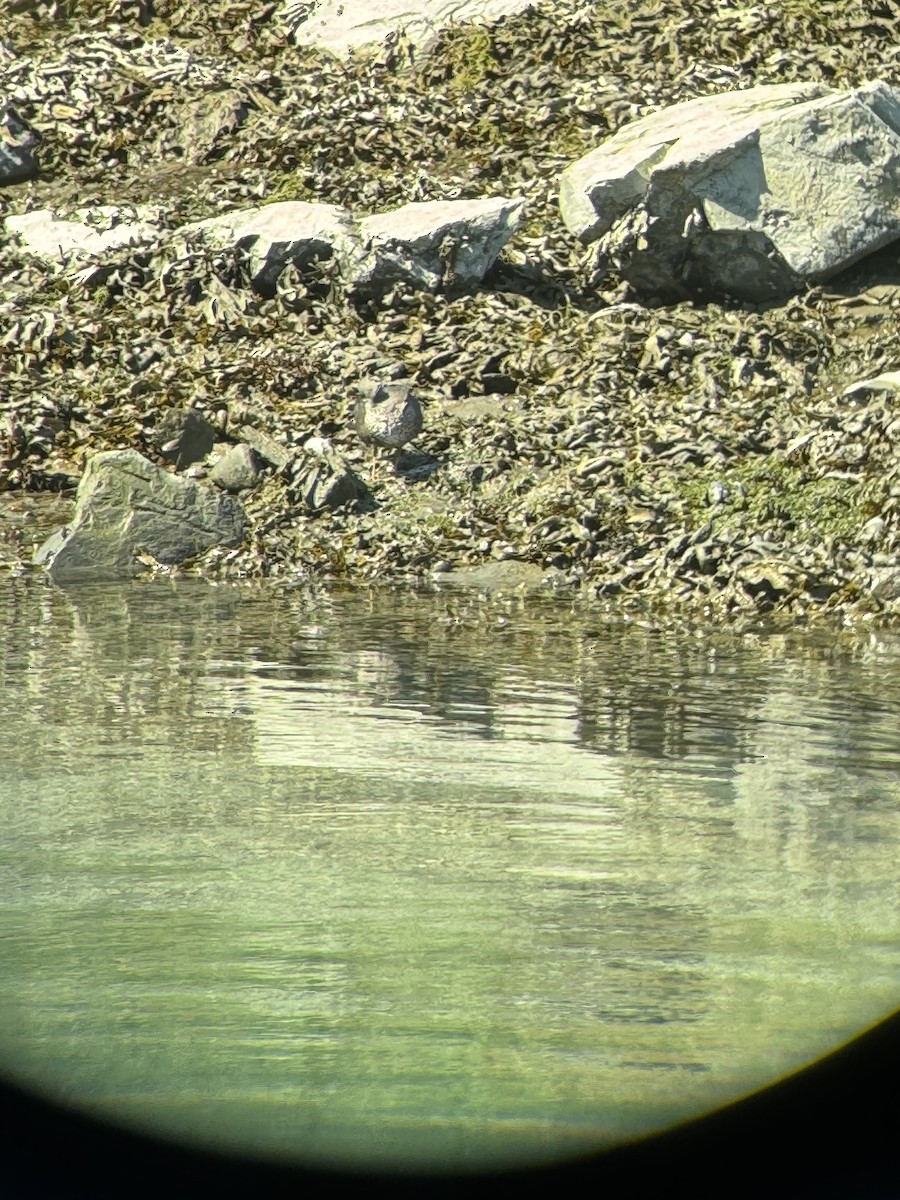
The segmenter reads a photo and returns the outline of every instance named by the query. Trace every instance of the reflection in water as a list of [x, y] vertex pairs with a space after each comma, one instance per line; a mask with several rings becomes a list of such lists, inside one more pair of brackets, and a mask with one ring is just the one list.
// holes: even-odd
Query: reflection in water
[[289, 600], [184, 582], [61, 591], [11, 580], [0, 588], [0, 760], [2, 768], [0, 1063], [58, 1096], [178, 1136], [309, 1158], [459, 1167], [538, 1160], [616, 1141], [722, 1102], [807, 1060], [889, 1011], [898, 996], [898, 641], [855, 636], [665, 635], [549, 605], [486, 605], [474, 598], [298, 594]]

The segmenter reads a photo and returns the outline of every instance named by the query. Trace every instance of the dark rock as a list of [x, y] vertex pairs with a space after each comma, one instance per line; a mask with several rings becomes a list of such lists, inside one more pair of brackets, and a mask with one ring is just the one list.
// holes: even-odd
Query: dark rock
[[506, 373], [497, 372], [482, 374], [481, 381], [485, 394], [514, 394], [517, 389], [516, 380]]
[[189, 407], [168, 412], [158, 424], [156, 442], [164, 458], [175, 466], [176, 470], [182, 470], [194, 463], [200, 462], [209, 454], [220, 435], [216, 429], [194, 408]]
[[249, 444], [241, 443], [229, 449], [210, 471], [209, 479], [224, 490], [233, 493], [252, 488], [257, 482], [263, 468], [263, 459]]
[[316, 445], [308, 447], [294, 465], [294, 485], [300, 500], [311, 513], [319, 512], [328, 509], [334, 509], [350, 503], [366, 501], [370, 499], [367, 487], [341, 456], [331, 449], [328, 443], [315, 438]]
[[38, 165], [32, 153], [39, 142], [39, 135], [23, 120], [12, 106], [8, 104], [0, 104], [0, 184], [11, 183], [30, 178], [37, 173]]
[[411, 479], [426, 479], [437, 471], [441, 465], [440, 460], [430, 454], [422, 452], [412, 447], [399, 452], [394, 463], [397, 473]]

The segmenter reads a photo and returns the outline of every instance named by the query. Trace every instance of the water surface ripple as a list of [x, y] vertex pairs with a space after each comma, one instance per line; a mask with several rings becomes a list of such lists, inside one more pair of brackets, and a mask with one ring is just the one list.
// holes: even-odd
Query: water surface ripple
[[717, 1105], [812, 1059], [895, 1008], [900, 987], [897, 860], [900, 837], [900, 639], [856, 635], [672, 634], [627, 623], [614, 626], [563, 605], [393, 594], [274, 597], [175, 581], [62, 591], [16, 579], [0, 583], [0, 807], [0, 1067], [59, 1098], [178, 1138], [318, 1162], [464, 1169], [542, 1161], [607, 1145]]

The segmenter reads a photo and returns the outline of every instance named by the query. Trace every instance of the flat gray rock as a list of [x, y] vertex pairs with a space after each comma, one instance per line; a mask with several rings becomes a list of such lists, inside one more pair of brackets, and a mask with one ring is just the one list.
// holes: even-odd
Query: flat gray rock
[[42, 209], [6, 218], [5, 227], [8, 233], [14, 234], [29, 251], [39, 257], [64, 264], [71, 260], [96, 256], [130, 245], [153, 241], [159, 238], [161, 231], [158, 221], [160, 209], [150, 206], [126, 209], [113, 205], [104, 205], [78, 211], [78, 220], [60, 220], [51, 209]]
[[666, 299], [729, 296], [754, 302], [778, 297], [805, 283], [823, 280], [900, 236], [900, 195], [894, 182], [900, 175], [900, 93], [878, 81], [850, 91], [836, 91], [819, 82], [770, 85], [688, 101], [628, 125], [601, 146], [563, 171], [560, 183], [560, 211], [569, 230], [587, 244], [601, 238], [622, 273], [639, 291]]
[[140, 555], [148, 555], [160, 565], [175, 565], [219, 545], [236, 546], [243, 540], [246, 520], [241, 506], [223, 493], [171, 475], [131, 449], [98, 453], [89, 460], [77, 491], [75, 511], [70, 525], [52, 535], [35, 554], [35, 564], [44, 565], [55, 582], [103, 581], [133, 577], [142, 570]]
[[360, 242], [349, 247], [350, 253], [341, 263], [342, 272], [350, 291], [356, 294], [383, 293], [399, 282], [422, 290], [464, 290], [480, 282], [505, 244], [518, 228], [522, 218], [524, 203], [521, 199], [485, 198], [486, 199], [410, 203], [394, 211], [369, 217], [359, 222]]
[[441, 584], [480, 590], [491, 593], [514, 592], [527, 592], [549, 588], [558, 584], [564, 577], [562, 572], [554, 568], [544, 568], [534, 563], [512, 560], [505, 560], [447, 570], [435, 577]]
[[277, 11], [277, 16], [290, 29], [295, 42], [325, 50], [344, 58], [356, 47], [381, 43], [390, 34], [402, 31], [411, 42], [418, 45], [427, 44], [441, 28], [451, 22], [487, 22], [528, 8], [532, 0], [381, 0], [377, 5], [368, 0], [286, 0]]

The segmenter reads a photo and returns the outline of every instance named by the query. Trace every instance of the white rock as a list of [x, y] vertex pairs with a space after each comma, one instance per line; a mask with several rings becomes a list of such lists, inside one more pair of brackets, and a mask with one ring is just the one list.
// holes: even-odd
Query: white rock
[[338, 250], [347, 251], [347, 243], [354, 242], [357, 237], [351, 213], [340, 206], [299, 201], [285, 201], [259, 207], [226, 213], [181, 227], [179, 234], [189, 237], [197, 237], [207, 244], [219, 247], [243, 245], [250, 249], [252, 277], [255, 287], [270, 288], [288, 261], [295, 261], [302, 265], [318, 257], [327, 257]]
[[159, 209], [151, 206], [141, 206], [127, 210], [113, 204], [78, 210], [79, 220], [61, 220], [48, 208], [6, 218], [5, 227], [7, 232], [18, 237], [25, 248], [35, 255], [64, 265], [71, 260], [97, 256], [124, 246], [154, 241], [160, 237]]
[[286, 0], [277, 12], [279, 19], [290, 28], [295, 42], [326, 50], [338, 56], [345, 56], [357, 46], [383, 42], [388, 35], [402, 30], [413, 44], [426, 45], [440, 28], [452, 21], [469, 23], [490, 21], [526, 9], [533, 0], [382, 0], [376, 5], [370, 0]]
[[326, 457], [334, 452], [334, 447], [332, 442], [327, 438], [319, 436], [314, 436], [307, 439], [303, 444], [303, 449], [309, 453], [321, 457]]
[[858, 393], [871, 392], [894, 393], [900, 390], [900, 371], [893, 371], [884, 373], [872, 378], [856, 382], [844, 389], [842, 395], [846, 397]]
[[397, 281], [426, 290], [464, 289], [480, 282], [502, 248], [521, 223], [524, 201], [489, 197], [489, 199], [411, 203], [389, 213], [372, 216], [359, 222], [361, 240], [342, 264], [345, 280], [353, 292], [386, 291]]
[[673, 294], [726, 294], [752, 300], [778, 295], [804, 282], [824, 279], [900, 236], [900, 195], [894, 183], [900, 172], [900, 93], [877, 81], [844, 93], [815, 82], [771, 85], [685, 102], [629, 125], [561, 174], [560, 209], [568, 229], [587, 244], [608, 233], [632, 209], [640, 216], [611, 248], [620, 252], [624, 275], [641, 290]]
[[646, 195], [651, 174], [659, 166], [669, 167], [699, 154], [711, 156], [753, 131], [769, 112], [779, 113], [793, 106], [830, 93], [831, 89], [821, 83], [790, 83], [706, 96], [671, 106], [628, 124], [597, 148], [563, 170], [560, 180], [560, 210], [567, 228], [585, 243], [593, 242]]

